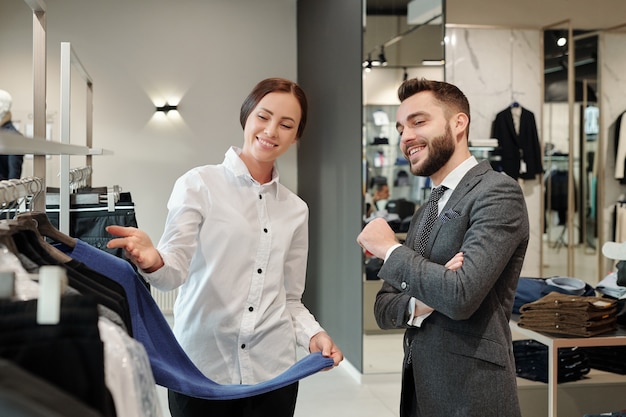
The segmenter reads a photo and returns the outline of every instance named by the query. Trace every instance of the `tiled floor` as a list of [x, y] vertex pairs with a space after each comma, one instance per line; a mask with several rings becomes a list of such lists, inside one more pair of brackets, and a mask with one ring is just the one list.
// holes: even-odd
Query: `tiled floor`
[[384, 374], [365, 376], [361, 384], [354, 377], [348, 366], [341, 365], [331, 371], [316, 374], [301, 381], [298, 402], [295, 417], [339, 416], [344, 417], [397, 417], [400, 391], [400, 379], [399, 374]]
[[398, 410], [400, 394], [400, 371], [403, 357], [402, 350], [402, 333], [388, 334], [366, 335], [364, 339], [364, 367], [365, 373], [361, 375], [348, 363], [344, 363], [331, 371], [316, 374], [301, 381], [296, 417], [338, 416], [347, 417], [394, 417], [398, 415]]

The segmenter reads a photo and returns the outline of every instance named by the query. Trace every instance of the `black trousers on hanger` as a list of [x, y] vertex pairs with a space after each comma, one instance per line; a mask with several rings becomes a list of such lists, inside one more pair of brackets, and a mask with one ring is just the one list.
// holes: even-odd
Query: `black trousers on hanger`
[[[123, 259], [123, 249], [110, 249], [106, 247], [107, 242], [114, 237], [106, 232], [105, 228], [110, 225], [129, 226], [138, 227], [133, 203], [118, 202], [114, 211], [108, 211], [106, 207], [98, 207], [78, 206], [72, 207], [69, 218], [70, 222], [69, 235], [82, 240], [90, 245], [98, 248]], [[59, 220], [59, 213], [54, 211], [55, 207], [49, 206], [46, 213], [53, 226], [58, 228]]]

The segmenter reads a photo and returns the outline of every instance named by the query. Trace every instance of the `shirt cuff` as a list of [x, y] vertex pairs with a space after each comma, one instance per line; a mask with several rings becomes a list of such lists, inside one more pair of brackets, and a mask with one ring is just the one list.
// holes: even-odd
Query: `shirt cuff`
[[415, 327], [421, 327], [422, 322], [432, 313], [430, 312], [422, 315], [416, 316], [414, 315], [416, 299], [412, 296], [408, 304], [409, 312], [409, 318], [407, 322], [407, 325]]
[[384, 261], [386, 261], [394, 250], [399, 247], [403, 245], [399, 243], [396, 244], [390, 247], [387, 251], [385, 256]]

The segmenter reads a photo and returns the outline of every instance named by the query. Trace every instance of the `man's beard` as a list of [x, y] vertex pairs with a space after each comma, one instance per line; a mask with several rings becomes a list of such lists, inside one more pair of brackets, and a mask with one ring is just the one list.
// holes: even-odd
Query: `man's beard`
[[421, 165], [411, 165], [411, 171], [414, 175], [419, 176], [428, 177], [432, 175], [442, 168], [450, 159], [454, 152], [455, 148], [455, 142], [450, 127], [446, 126], [445, 134], [432, 139], [428, 146], [428, 150], [429, 154], [426, 160], [422, 161]]

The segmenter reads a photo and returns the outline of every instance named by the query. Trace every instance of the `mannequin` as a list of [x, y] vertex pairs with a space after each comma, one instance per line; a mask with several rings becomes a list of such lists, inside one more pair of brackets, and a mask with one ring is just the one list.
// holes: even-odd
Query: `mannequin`
[[[0, 180], [17, 179], [21, 178], [23, 159], [23, 155], [0, 155]], [[12, 99], [11, 95], [6, 90], [0, 90], [0, 131], [21, 134], [15, 127], [11, 121], [12, 117], [11, 113]]]

